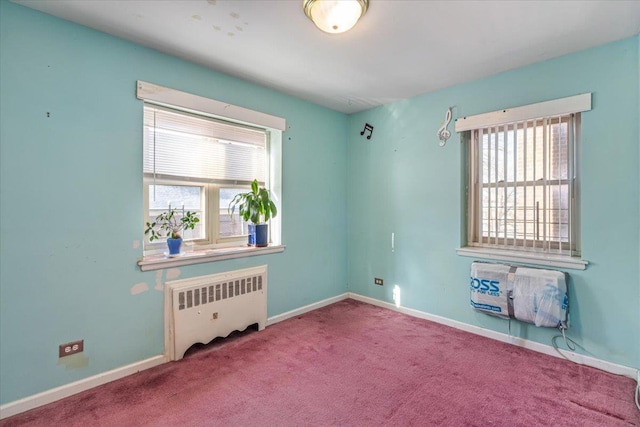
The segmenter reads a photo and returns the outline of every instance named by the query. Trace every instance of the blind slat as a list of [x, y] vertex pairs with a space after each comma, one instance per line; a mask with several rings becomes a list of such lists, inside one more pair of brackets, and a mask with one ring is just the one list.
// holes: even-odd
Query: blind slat
[[502, 146], [503, 150], [503, 196], [504, 200], [503, 205], [503, 245], [506, 246], [507, 244], [507, 235], [508, 223], [507, 223], [509, 203], [508, 190], [507, 184], [508, 178], [508, 136], [507, 138], [508, 130], [508, 125], [506, 125], [502, 128], [503, 140]]
[[[473, 191], [473, 188], [478, 188], [477, 186], [483, 181], [482, 177], [484, 176], [484, 164], [479, 165], [478, 162], [483, 156], [484, 151], [481, 146], [484, 134], [484, 130], [482, 128], [480, 136], [474, 135], [476, 147], [480, 147], [482, 149], [473, 151], [474, 156], [472, 156], [472, 169], [476, 172], [473, 174], [474, 178], [470, 194], [475, 195], [472, 202], [471, 211], [472, 214], [470, 218], [475, 218], [475, 214], [479, 215], [478, 230], [474, 232], [473, 241], [481, 240], [483, 235], [485, 217], [484, 216], [484, 206], [480, 203], [483, 195], [481, 191]], [[481, 150], [481, 154], [477, 152]]]
[[[568, 127], [568, 133], [567, 156], [568, 160], [567, 177], [570, 181], [568, 188], [568, 220], [574, 218], [574, 184], [575, 180], [574, 169], [574, 140], [575, 120], [572, 120]], [[568, 228], [569, 251], [571, 251], [576, 245], [574, 241], [574, 227], [575, 229], [574, 221], [570, 221]]]
[[548, 192], [547, 188], [548, 146], [548, 119], [544, 119], [543, 122], [543, 188], [543, 240], [542, 238], [544, 250], [548, 250], [549, 248], [547, 237], [547, 204]]
[[[533, 243], [535, 248], [539, 239], [539, 228], [540, 224], [539, 217], [539, 213], [537, 197], [537, 186], [533, 186], [533, 198], [534, 218], [534, 235], [535, 237]], [[532, 179], [537, 181], [537, 176], [536, 172], [537, 166], [537, 127], [537, 119], [533, 121], [533, 172]]]
[[495, 180], [493, 181], [495, 186], [495, 195], [494, 210], [493, 215], [495, 222], [495, 244], [498, 245], [498, 236], [500, 232], [499, 226], [500, 227], [498, 214], [498, 171], [499, 167], [498, 148], [499, 145], [498, 140], [498, 134], [500, 131], [497, 127], [493, 129], [493, 135], [495, 158], [494, 173], [495, 171]]
[[[526, 184], [527, 180], [527, 172], [528, 168], [527, 159], [528, 147], [527, 143], [528, 127], [528, 120], [523, 123], [523, 163], [523, 179]], [[527, 185], [523, 185], [524, 199], [524, 205], [523, 209], [524, 215], [524, 230], [523, 247], [526, 247], [526, 242], [528, 238], [528, 210], [527, 189]]]
[[512, 133], [513, 157], [512, 169], [513, 179], [513, 205], [512, 203], [514, 223], [513, 230], [513, 246], [516, 247], [517, 237], [517, 232], [519, 220], [518, 215], [517, 193], [518, 171], [517, 155], [518, 153], [518, 140], [517, 133], [518, 123], [513, 124]]

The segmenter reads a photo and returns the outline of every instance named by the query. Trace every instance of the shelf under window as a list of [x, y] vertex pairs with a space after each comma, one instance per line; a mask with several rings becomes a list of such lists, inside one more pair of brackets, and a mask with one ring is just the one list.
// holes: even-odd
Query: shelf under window
[[271, 245], [266, 247], [251, 247], [247, 246], [202, 250], [195, 250], [190, 252], [186, 252], [175, 257], [168, 257], [162, 254], [146, 256], [137, 263], [142, 271], [149, 271], [202, 263], [206, 263], [231, 259], [270, 254], [282, 252], [286, 249], [286, 245]]

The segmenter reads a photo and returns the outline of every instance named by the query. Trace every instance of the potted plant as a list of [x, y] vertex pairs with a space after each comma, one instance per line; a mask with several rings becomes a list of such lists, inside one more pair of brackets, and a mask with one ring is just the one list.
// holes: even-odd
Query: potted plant
[[255, 178], [252, 183], [250, 192], [237, 194], [231, 201], [228, 208], [229, 213], [232, 218], [236, 208], [244, 221], [254, 224], [249, 226], [249, 245], [253, 244], [258, 247], [263, 247], [268, 245], [268, 225], [266, 222], [277, 215], [277, 209], [274, 203], [271, 199], [269, 190], [259, 187], [258, 181]]
[[166, 237], [170, 256], [174, 256], [180, 254], [180, 250], [182, 239], [180, 232], [187, 229], [194, 229], [197, 223], [200, 221], [195, 212], [182, 210], [182, 215], [180, 216], [177, 210], [170, 208], [169, 210], [158, 215], [153, 222], [147, 222], [146, 225], [145, 235], [150, 234], [149, 240], [152, 241]]

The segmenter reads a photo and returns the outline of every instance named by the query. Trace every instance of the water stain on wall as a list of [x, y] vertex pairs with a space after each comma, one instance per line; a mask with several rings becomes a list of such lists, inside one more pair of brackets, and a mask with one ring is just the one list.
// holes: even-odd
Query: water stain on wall
[[89, 362], [89, 358], [84, 355], [84, 353], [77, 353], [72, 355], [63, 357], [58, 359], [57, 365], [64, 365], [66, 370], [70, 370], [83, 369], [88, 367]]
[[149, 288], [148, 284], [144, 282], [140, 282], [132, 286], [130, 290], [131, 294], [132, 295], [136, 295], [145, 292], [149, 290]]
[[157, 271], [156, 272], [156, 280], [155, 287], [154, 289], [158, 291], [164, 291], [164, 287], [162, 279], [162, 276], [163, 270], [159, 270]]
[[[163, 293], [165, 289], [165, 281], [177, 279], [181, 273], [180, 269], [174, 268], [167, 270], [163, 281], [163, 272], [166, 270], [160, 270], [156, 271], [155, 278], [155, 285], [154, 289]], [[146, 285], [144, 282], [134, 285], [134, 287], [138, 286], [142, 284]], [[146, 291], [148, 287], [142, 291], [138, 292], [138, 293]], [[132, 295], [134, 289], [132, 287]]]
[[179, 269], [175, 268], [167, 271], [166, 275], [166, 279], [168, 280], [172, 280], [176, 279], [180, 276], [181, 272]]

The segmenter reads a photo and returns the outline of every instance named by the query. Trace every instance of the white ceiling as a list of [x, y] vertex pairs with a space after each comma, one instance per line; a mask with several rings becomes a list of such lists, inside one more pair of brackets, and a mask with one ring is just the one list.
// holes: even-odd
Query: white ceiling
[[176, 56], [346, 113], [350, 113], [444, 88], [638, 34], [640, 30], [640, 1], [494, 1], [486, 0], [462, 1], [370, 0], [369, 10], [352, 31], [337, 35], [326, 34], [317, 29], [302, 12], [302, 0], [109, 0], [93, 1], [71, 0], [13, 0], [18, 3]]

